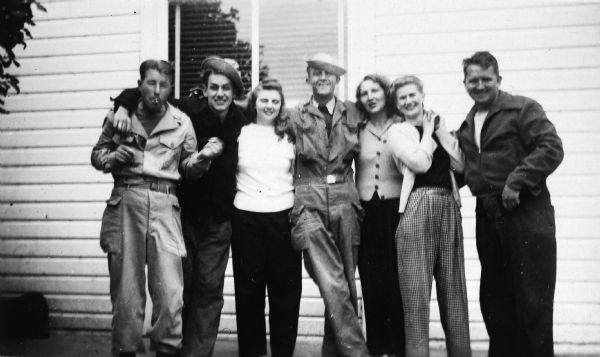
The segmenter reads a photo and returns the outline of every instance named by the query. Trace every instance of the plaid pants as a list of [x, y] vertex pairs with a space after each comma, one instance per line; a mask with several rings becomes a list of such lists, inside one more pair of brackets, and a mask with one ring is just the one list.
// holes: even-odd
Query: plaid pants
[[429, 356], [429, 327], [432, 278], [436, 279], [437, 295], [442, 325], [445, 333], [447, 350], [450, 357], [471, 355], [469, 331], [468, 308], [464, 268], [463, 237], [460, 211], [448, 189], [436, 187], [423, 187], [415, 189], [411, 194], [405, 213], [401, 215], [396, 235], [396, 243], [398, 262], [399, 281], [404, 309], [406, 344], [406, 356]]

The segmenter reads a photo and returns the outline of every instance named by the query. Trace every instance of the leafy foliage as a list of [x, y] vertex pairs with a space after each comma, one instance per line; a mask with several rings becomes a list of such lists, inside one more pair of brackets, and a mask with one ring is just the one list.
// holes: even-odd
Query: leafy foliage
[[35, 5], [40, 11], [47, 11], [37, 0], [2, 0], [0, 3], [0, 33], [0, 61], [2, 65], [0, 68], [0, 113], [5, 114], [9, 114], [4, 108], [5, 99], [10, 89], [14, 89], [18, 93], [20, 92], [19, 81], [16, 77], [4, 71], [13, 64], [18, 68], [20, 65], [15, 56], [14, 49], [17, 45], [21, 45], [26, 48], [25, 38], [32, 38], [31, 34], [25, 25], [36, 26], [33, 20], [32, 5]]

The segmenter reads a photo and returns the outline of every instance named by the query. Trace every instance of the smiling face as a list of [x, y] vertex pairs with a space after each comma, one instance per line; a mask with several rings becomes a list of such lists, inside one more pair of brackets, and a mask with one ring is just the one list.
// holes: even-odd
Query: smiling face
[[169, 76], [162, 73], [155, 69], [148, 69], [146, 72], [143, 80], [138, 81], [138, 86], [144, 108], [148, 113], [156, 114], [161, 112], [166, 105], [168, 97], [170, 96], [171, 90], [171, 81]]
[[410, 83], [405, 85], [398, 88], [395, 93], [396, 97], [396, 102], [397, 108], [403, 116], [407, 119], [413, 119], [418, 117], [422, 114], [423, 110], [423, 106], [424, 94], [420, 91], [418, 86], [414, 83]]
[[229, 78], [224, 75], [218, 74], [211, 74], [207, 81], [205, 93], [208, 101], [209, 108], [216, 114], [221, 117], [225, 116], [233, 100], [233, 87]]
[[277, 90], [273, 90], [264, 89], [259, 91], [256, 100], [257, 124], [262, 125], [274, 125], [274, 121], [279, 115], [282, 103], [280, 94]]
[[494, 101], [498, 95], [501, 81], [501, 77], [496, 74], [493, 66], [484, 69], [480, 65], [472, 64], [467, 67], [464, 83], [466, 89], [470, 97], [474, 100], [477, 107], [481, 109], [487, 109]]
[[367, 79], [360, 84], [359, 94], [360, 94], [359, 98], [362, 105], [369, 115], [374, 115], [385, 111], [386, 99], [385, 93], [382, 87], [378, 83], [371, 80]]
[[326, 102], [332, 99], [334, 95], [335, 88], [340, 79], [339, 77], [325, 70], [318, 68], [308, 67], [308, 76], [307, 81], [312, 87], [313, 95], [317, 101], [322, 102]]

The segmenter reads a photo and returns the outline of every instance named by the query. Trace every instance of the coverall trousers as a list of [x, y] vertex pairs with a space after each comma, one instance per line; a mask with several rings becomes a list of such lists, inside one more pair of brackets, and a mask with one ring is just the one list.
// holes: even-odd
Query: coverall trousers
[[236, 317], [238, 344], [239, 348], [238, 353], [240, 357], [255, 357], [267, 355], [265, 313], [265, 290], [268, 290], [270, 339], [271, 355], [275, 357], [293, 357], [297, 335], [300, 302], [302, 288], [301, 253], [293, 250], [291, 245], [290, 234], [289, 209], [278, 212], [253, 212], [235, 209], [232, 224], [233, 231], [232, 240], [232, 253], [235, 288]]
[[397, 244], [399, 280], [404, 310], [406, 342], [406, 357], [422, 357], [429, 356], [429, 339], [430, 305], [432, 282], [435, 276], [437, 297], [442, 325], [445, 335], [447, 352], [450, 357], [471, 357], [467, 294], [464, 267], [463, 238], [460, 211], [449, 189], [437, 187], [420, 187], [411, 192], [406, 210], [401, 216], [396, 236]]
[[188, 254], [184, 262], [184, 297], [183, 324], [183, 342], [182, 357], [189, 356], [197, 357], [212, 356], [218, 332], [221, 314], [224, 303], [223, 295], [225, 272], [228, 263], [231, 234], [231, 225], [230, 221], [215, 222], [212, 218], [204, 223], [187, 220], [183, 221], [183, 233]]
[[482, 313], [490, 339], [489, 357], [510, 356], [553, 356], [553, 305], [556, 277], [556, 246], [554, 209], [550, 201], [550, 196], [546, 188], [538, 197], [521, 195], [519, 206], [510, 212], [503, 209], [500, 196], [481, 197], [477, 199], [476, 214], [476, 242], [481, 265], [480, 302]]
[[320, 184], [310, 185], [297, 185], [295, 189], [295, 205], [291, 216], [295, 224], [292, 230], [292, 242], [296, 249], [302, 249], [306, 271], [318, 286], [325, 305], [325, 320], [322, 356], [369, 356], [361, 329], [357, 311], [357, 297], [355, 275], [358, 257], [358, 248], [360, 237], [360, 221], [362, 217], [362, 209], [359, 204], [358, 196], [352, 182], [331, 185]]
[[177, 242], [181, 241], [181, 228], [177, 198], [174, 194], [169, 195], [144, 188], [132, 188], [118, 187], [113, 190], [102, 219], [102, 235], [113, 235], [121, 244], [112, 246], [108, 253], [111, 298], [113, 315], [112, 326], [112, 352], [116, 355], [121, 352], [144, 351], [142, 338], [146, 297], [146, 265], [148, 276], [148, 288], [153, 303], [150, 336], [152, 350], [170, 353], [177, 353], [181, 347], [182, 334], [183, 278], [181, 257], [178, 253]]

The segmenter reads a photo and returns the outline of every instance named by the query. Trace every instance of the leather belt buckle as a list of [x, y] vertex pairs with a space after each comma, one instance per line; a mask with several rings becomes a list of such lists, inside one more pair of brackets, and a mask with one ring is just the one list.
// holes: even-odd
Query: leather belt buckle
[[336, 176], [334, 175], [327, 175], [326, 178], [326, 183], [329, 184], [335, 184], [336, 182]]

